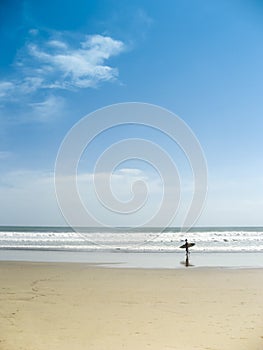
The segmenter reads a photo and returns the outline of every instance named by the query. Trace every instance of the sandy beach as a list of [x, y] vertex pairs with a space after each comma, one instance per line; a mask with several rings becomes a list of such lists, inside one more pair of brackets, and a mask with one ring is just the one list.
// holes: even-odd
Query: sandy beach
[[0, 262], [0, 350], [6, 350], [87, 349], [91, 350], [146, 349], [170, 349], [231, 350], [261, 350], [263, 346], [263, 273], [262, 269], [166, 269], [122, 269], [106, 268], [84, 264]]

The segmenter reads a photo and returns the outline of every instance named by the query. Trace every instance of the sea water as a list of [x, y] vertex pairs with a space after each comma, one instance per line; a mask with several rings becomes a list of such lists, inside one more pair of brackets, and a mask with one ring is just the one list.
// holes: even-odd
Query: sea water
[[134, 229], [120, 228], [95, 228], [81, 229], [79, 233], [68, 227], [0, 227], [0, 249], [49, 250], [93, 251], [111, 251], [134, 252], [179, 252], [185, 238], [196, 244], [194, 248], [195, 252], [263, 252], [263, 227], [235, 227], [193, 228], [186, 233], [181, 231], [177, 228], [167, 228], [163, 230], [159, 228], [138, 228]]
[[163, 230], [159, 228], [138, 228], [134, 229], [120, 228], [83, 228], [76, 232], [71, 227], [0, 227], [0, 260], [56, 261], [95, 262], [124, 265], [132, 267], [173, 267], [175, 262], [183, 262], [185, 252], [180, 248], [186, 237], [190, 243], [194, 241], [195, 245], [191, 250], [192, 254], [191, 259], [197, 266], [234, 266], [257, 267], [263, 266], [263, 227], [227, 227], [193, 228], [186, 233], [177, 228], [167, 228]]

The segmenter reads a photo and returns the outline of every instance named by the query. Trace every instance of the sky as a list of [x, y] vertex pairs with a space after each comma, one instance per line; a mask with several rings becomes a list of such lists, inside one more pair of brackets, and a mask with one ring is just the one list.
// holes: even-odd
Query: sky
[[[153, 104], [169, 110], [181, 118], [191, 129], [201, 144], [206, 160], [208, 176], [208, 189], [204, 209], [197, 222], [196, 226], [263, 226], [263, 169], [262, 154], [263, 106], [262, 102], [263, 80], [263, 7], [262, 1], [224, 0], [170, 0], [162, 1], [66, 0], [62, 2], [57, 0], [2, 0], [0, 7], [0, 225], [68, 225], [57, 203], [54, 182], [54, 169], [59, 148], [64, 138], [71, 128], [85, 116], [101, 108], [117, 103], [138, 102]], [[171, 225], [180, 226], [191, 200], [193, 185], [191, 167], [181, 149], [162, 132], [140, 125], [121, 125], [96, 136], [82, 155], [78, 170], [79, 190], [84, 203], [92, 208], [95, 216], [104, 215], [108, 225], [115, 225], [111, 219], [111, 213], [101, 214], [95, 195], [90, 193], [96, 161], [105, 150], [119, 142], [131, 138], [139, 138], [156, 144], [163, 148], [177, 166], [181, 179], [181, 205]], [[158, 211], [162, 198], [161, 179], [174, 176], [165, 169], [161, 173], [145, 161], [133, 158], [115, 166], [111, 187], [118, 200], [126, 202], [132, 199], [131, 186], [134, 181], [141, 180], [147, 184], [149, 192], [147, 204], [138, 215], [143, 223], [152, 212]], [[97, 176], [102, 187], [105, 180], [103, 169]]]

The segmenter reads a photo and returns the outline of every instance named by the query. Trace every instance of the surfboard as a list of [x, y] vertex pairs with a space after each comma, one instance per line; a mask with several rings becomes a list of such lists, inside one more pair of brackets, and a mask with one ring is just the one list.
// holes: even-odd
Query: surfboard
[[[193, 247], [195, 244], [196, 243], [188, 243], [188, 248]], [[184, 248], [186, 248], [186, 244], [183, 245], [178, 248], [186, 249]]]

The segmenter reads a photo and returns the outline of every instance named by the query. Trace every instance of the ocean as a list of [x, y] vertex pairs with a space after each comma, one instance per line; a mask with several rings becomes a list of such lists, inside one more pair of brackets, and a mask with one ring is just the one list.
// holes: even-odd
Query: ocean
[[134, 229], [120, 228], [95, 228], [81, 229], [81, 233], [76, 233], [69, 227], [16, 227], [6, 226], [0, 228], [0, 249], [47, 250], [80, 251], [92, 252], [97, 251], [104, 251], [111, 252], [115, 251], [128, 252], [181, 252], [179, 246], [184, 243], [185, 237], [190, 242], [195, 242], [194, 252], [263, 252], [263, 227], [220, 227], [192, 228], [188, 233], [182, 232], [177, 228], [166, 228], [163, 232], [158, 228], [138, 228]]
[[195, 245], [191, 250], [191, 260], [196, 266], [263, 267], [263, 227], [195, 227], [186, 233], [177, 228], [167, 228], [161, 232], [160, 228], [138, 228], [134, 229], [120, 228], [95, 228], [81, 229], [78, 233], [69, 227], [15, 227], [0, 227], [0, 260], [44, 261], [69, 262], [83, 262], [109, 264], [106, 266], [133, 267], [148, 267], [167, 268], [179, 266], [184, 263], [184, 250], [180, 249], [186, 237], [190, 243], [194, 241]]

